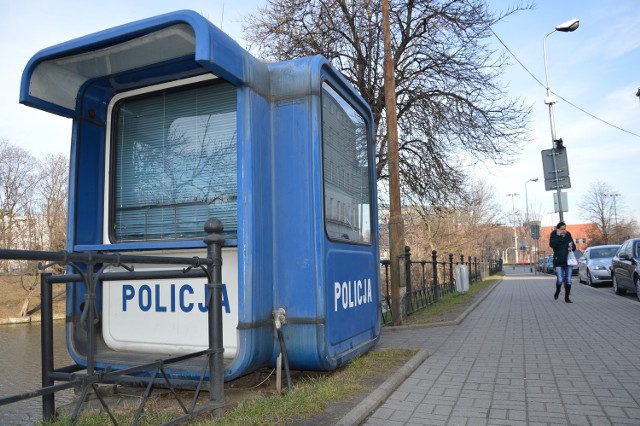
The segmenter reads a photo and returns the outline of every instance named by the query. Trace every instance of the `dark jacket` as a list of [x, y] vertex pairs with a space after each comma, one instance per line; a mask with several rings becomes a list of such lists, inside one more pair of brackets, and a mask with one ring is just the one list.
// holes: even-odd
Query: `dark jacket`
[[575, 243], [571, 235], [567, 230], [566, 234], [562, 237], [556, 233], [556, 230], [553, 230], [550, 235], [549, 245], [553, 250], [553, 263], [554, 267], [562, 266], [565, 267], [567, 266], [567, 258], [569, 250], [569, 243], [572, 243], [573, 250], [575, 250]]

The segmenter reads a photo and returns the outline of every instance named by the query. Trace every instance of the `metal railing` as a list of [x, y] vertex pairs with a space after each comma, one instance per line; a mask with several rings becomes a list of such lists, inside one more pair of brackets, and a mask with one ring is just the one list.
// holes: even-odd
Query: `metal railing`
[[[138, 424], [149, 396], [155, 386], [168, 388], [184, 413], [166, 424], [181, 423], [203, 413], [224, 407], [224, 376], [222, 314], [222, 258], [221, 249], [225, 238], [219, 234], [223, 231], [222, 222], [217, 219], [209, 219], [204, 226], [207, 235], [203, 238], [207, 248], [207, 258], [192, 258], [130, 255], [116, 253], [56, 252], [0, 249], [0, 258], [8, 259], [46, 261], [51, 263], [38, 266], [42, 271], [53, 265], [62, 265], [75, 272], [61, 275], [41, 273], [41, 339], [42, 387], [33, 391], [8, 396], [0, 398], [0, 406], [36, 397], [42, 397], [43, 418], [47, 421], [56, 417], [54, 393], [65, 389], [80, 388], [80, 394], [71, 418], [71, 424], [75, 422], [88, 394], [93, 391], [114, 425], [118, 424], [107, 403], [98, 390], [98, 384], [122, 384], [147, 386], [137, 409], [133, 424]], [[169, 279], [174, 278], [206, 278], [208, 294], [206, 301], [208, 312], [208, 349], [185, 355], [165, 358], [118, 370], [96, 368], [99, 314], [96, 305], [96, 290], [98, 282], [150, 279]], [[87, 343], [86, 368], [76, 364], [54, 369], [53, 314], [52, 284], [84, 285], [85, 297], [79, 321]], [[174, 379], [166, 373], [165, 367], [187, 360], [204, 357], [199, 380]], [[183, 270], [170, 270], [135, 272], [133, 264], [183, 265]], [[180, 398], [175, 389], [195, 389], [194, 397], [189, 407]], [[203, 406], [195, 407], [202, 390], [209, 391], [209, 402]], [[110, 267], [124, 268], [124, 272], [105, 272]], [[208, 371], [210, 379], [204, 380]]]
[[[486, 271], [489, 275], [493, 275], [502, 269], [502, 263], [494, 259], [480, 259], [470, 256], [466, 259], [461, 253], [454, 263], [455, 256], [451, 253], [443, 260], [438, 260], [438, 254], [436, 250], [432, 250], [432, 256], [430, 260], [412, 260], [410, 247], [405, 247], [405, 258], [406, 290], [404, 294], [404, 305], [405, 313], [409, 315], [432, 304], [437, 302], [445, 295], [456, 292], [456, 284], [455, 269], [457, 265], [466, 265], [468, 269], [469, 285], [482, 280], [482, 272]], [[392, 324], [393, 313], [391, 308], [392, 304], [390, 276], [390, 260], [384, 259], [380, 261], [382, 281], [382, 316], [384, 324]]]

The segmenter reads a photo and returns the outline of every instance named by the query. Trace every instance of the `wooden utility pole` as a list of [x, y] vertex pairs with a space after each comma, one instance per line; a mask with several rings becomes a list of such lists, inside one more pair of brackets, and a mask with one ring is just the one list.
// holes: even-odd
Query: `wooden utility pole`
[[401, 325], [404, 321], [404, 308], [401, 302], [400, 289], [405, 286], [405, 262], [404, 223], [402, 218], [400, 188], [397, 119], [396, 94], [394, 70], [395, 65], [391, 50], [389, 8], [389, 0], [382, 0], [384, 52], [384, 84], [387, 133], [389, 184], [390, 209], [389, 232], [392, 311], [394, 325]]

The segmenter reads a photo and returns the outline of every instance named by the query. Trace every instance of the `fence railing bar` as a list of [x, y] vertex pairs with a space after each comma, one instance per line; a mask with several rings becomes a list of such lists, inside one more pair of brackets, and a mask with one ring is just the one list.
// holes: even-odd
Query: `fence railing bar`
[[[74, 269], [75, 273], [56, 275], [41, 273], [41, 294], [42, 316], [41, 323], [42, 387], [36, 390], [0, 398], [0, 406], [35, 397], [42, 396], [44, 420], [49, 420], [56, 416], [54, 394], [59, 391], [80, 386], [81, 392], [71, 418], [74, 423], [89, 392], [94, 392], [113, 423], [117, 425], [106, 401], [99, 392], [98, 384], [111, 383], [134, 383], [146, 385], [146, 390], [136, 414], [135, 425], [139, 421], [144, 405], [155, 386], [162, 383], [169, 388], [181, 407], [188, 414], [170, 421], [169, 424], [178, 424], [197, 415], [224, 407], [224, 373], [222, 323], [222, 259], [221, 248], [225, 238], [221, 234], [223, 229], [222, 222], [216, 219], [209, 219], [205, 225], [207, 235], [204, 239], [207, 249], [207, 258], [148, 256], [112, 253], [74, 252], [61, 251], [55, 252], [0, 249], [0, 258], [54, 262], [38, 267], [45, 269], [56, 264]], [[186, 277], [207, 278], [208, 338], [208, 349], [189, 354], [161, 359], [118, 370], [95, 371], [97, 337], [94, 323], [99, 314], [95, 306], [97, 282], [142, 279], [165, 279]], [[76, 373], [84, 369], [80, 366], [72, 365], [55, 369], [53, 356], [53, 319], [52, 284], [78, 283], [85, 286], [85, 303], [80, 319], [87, 334], [86, 374]], [[206, 365], [197, 385], [198, 393], [203, 388], [209, 390], [209, 403], [204, 407], [188, 411], [174, 390], [190, 384], [189, 389], [194, 387], [195, 380], [170, 380], [164, 369], [165, 366], [206, 355]], [[183, 265], [182, 271], [134, 271], [133, 264]], [[123, 267], [127, 272], [106, 272], [109, 267]], [[148, 376], [130, 376], [134, 373], [150, 373]], [[209, 371], [209, 381], [204, 382], [206, 371]], [[55, 384], [55, 380], [68, 382], [63, 384]]]

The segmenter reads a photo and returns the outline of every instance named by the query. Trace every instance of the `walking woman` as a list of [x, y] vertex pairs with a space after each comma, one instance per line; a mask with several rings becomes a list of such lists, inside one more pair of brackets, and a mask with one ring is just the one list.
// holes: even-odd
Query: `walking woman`
[[575, 249], [575, 243], [571, 235], [566, 229], [566, 223], [560, 222], [556, 225], [556, 229], [551, 232], [549, 245], [553, 250], [553, 261], [556, 277], [556, 290], [553, 298], [557, 300], [561, 290], [562, 285], [564, 282], [565, 294], [565, 303], [574, 303], [570, 300], [572, 269], [574, 267], [567, 264], [568, 254]]

